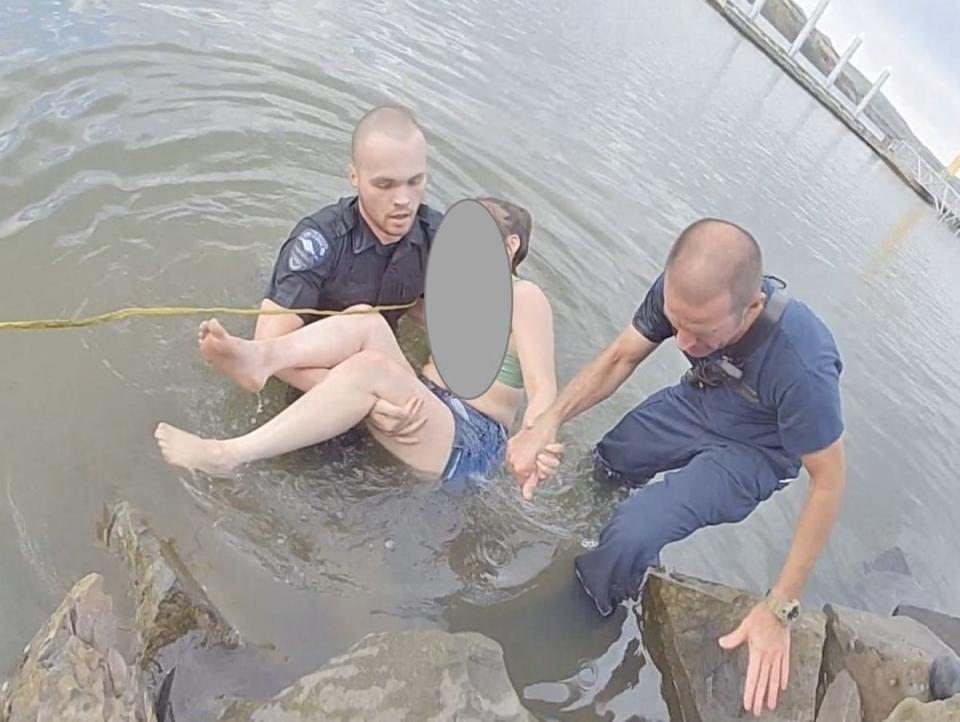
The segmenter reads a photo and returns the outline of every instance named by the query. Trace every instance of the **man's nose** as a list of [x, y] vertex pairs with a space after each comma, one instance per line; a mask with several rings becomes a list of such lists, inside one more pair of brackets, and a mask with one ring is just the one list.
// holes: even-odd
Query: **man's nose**
[[395, 195], [393, 199], [393, 204], [399, 208], [405, 208], [410, 206], [411, 202], [412, 194], [407, 186], [402, 186]]
[[676, 334], [675, 339], [676, 344], [679, 350], [686, 352], [688, 351], [696, 345], [697, 341], [696, 337], [683, 329], [679, 329]]

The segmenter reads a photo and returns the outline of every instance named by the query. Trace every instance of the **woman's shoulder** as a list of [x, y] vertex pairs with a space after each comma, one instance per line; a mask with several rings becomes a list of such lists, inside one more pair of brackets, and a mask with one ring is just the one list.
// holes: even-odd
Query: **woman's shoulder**
[[551, 305], [547, 296], [538, 284], [532, 281], [518, 278], [514, 280], [513, 290], [514, 310], [522, 316], [537, 317], [542, 317], [551, 313]]
[[513, 280], [513, 292], [515, 300], [534, 302], [549, 302], [545, 293], [538, 284], [532, 281], [518, 277]]

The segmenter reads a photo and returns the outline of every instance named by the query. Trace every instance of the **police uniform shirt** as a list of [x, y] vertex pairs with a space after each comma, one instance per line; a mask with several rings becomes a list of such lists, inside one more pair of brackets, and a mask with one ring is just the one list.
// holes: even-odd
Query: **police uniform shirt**
[[[778, 325], [762, 343], [744, 360], [742, 382], [755, 392], [755, 398], [748, 398], [738, 390], [738, 382], [732, 380], [715, 387], [700, 388], [688, 383], [681, 383], [683, 394], [698, 411], [698, 415], [711, 430], [733, 440], [785, 454], [790, 465], [795, 466], [802, 456], [825, 448], [840, 437], [844, 428], [839, 383], [843, 365], [831, 332], [809, 307], [795, 299], [790, 299]], [[659, 275], [632, 319], [635, 329], [652, 342], [659, 343], [675, 335], [675, 331], [664, 313], [663, 274]], [[765, 278], [763, 289], [768, 299], [775, 289], [773, 282]], [[722, 349], [710, 355], [717, 358], [724, 354]]]
[[[357, 196], [345, 198], [304, 218], [297, 224], [279, 252], [265, 296], [282, 307], [339, 310], [358, 304], [381, 305], [399, 305], [415, 302], [423, 294], [428, 252], [443, 214], [421, 203], [410, 231], [396, 243], [384, 244], [378, 240], [360, 214]], [[394, 328], [404, 310], [383, 313]], [[305, 324], [325, 318], [315, 314], [300, 314]]]

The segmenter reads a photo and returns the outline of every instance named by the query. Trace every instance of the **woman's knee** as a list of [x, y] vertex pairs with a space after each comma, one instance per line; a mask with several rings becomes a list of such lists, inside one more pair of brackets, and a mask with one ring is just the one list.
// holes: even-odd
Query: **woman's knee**
[[356, 374], [383, 374], [391, 371], [393, 367], [397, 366], [396, 362], [388, 355], [380, 350], [372, 349], [364, 349], [352, 355], [340, 365], [346, 371]]
[[353, 355], [337, 367], [347, 378], [369, 390], [376, 391], [385, 388], [395, 387], [400, 380], [399, 375], [410, 375], [410, 370], [399, 363], [388, 353], [375, 349], [365, 349]]
[[384, 353], [376, 350], [361, 350], [340, 363], [332, 372], [335, 376], [337, 384], [351, 389], [356, 393], [371, 393], [376, 395], [385, 383], [389, 384], [397, 364]]
[[393, 337], [393, 332], [385, 318], [382, 314], [374, 310], [373, 306], [366, 304], [358, 304], [353, 306], [348, 307], [343, 313], [343, 318], [349, 318], [351, 322], [363, 324], [366, 328], [368, 338], [373, 339]]

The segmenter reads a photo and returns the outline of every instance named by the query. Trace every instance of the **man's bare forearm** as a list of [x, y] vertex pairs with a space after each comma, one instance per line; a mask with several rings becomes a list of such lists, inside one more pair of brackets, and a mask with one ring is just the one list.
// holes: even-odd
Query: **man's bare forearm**
[[840, 508], [844, 488], [843, 469], [832, 469], [822, 474], [830, 478], [812, 479], [811, 487], [801, 512], [792, 543], [779, 578], [773, 588], [773, 592], [779, 599], [790, 599], [799, 597], [811, 570], [828, 539]]
[[638, 365], [638, 360], [624, 357], [612, 347], [607, 349], [588, 364], [565, 386], [554, 402], [543, 414], [543, 420], [556, 431], [565, 423], [608, 398], [631, 375]]

